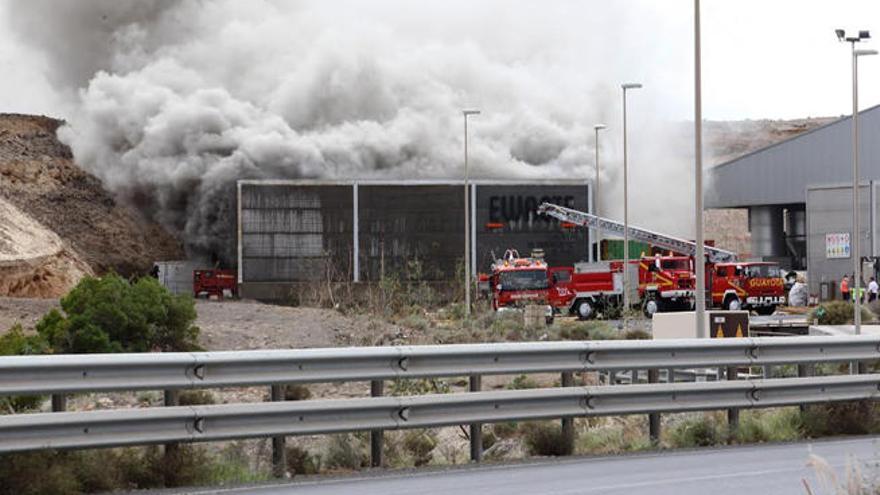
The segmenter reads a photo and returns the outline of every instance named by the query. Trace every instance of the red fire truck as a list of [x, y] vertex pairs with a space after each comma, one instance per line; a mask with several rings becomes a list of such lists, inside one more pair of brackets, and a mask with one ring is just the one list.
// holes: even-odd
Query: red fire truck
[[[737, 262], [734, 253], [710, 246], [705, 246], [706, 262], [706, 285], [711, 294], [710, 305], [732, 310], [741, 309], [753, 310], [761, 314], [772, 314], [778, 305], [784, 305], [786, 300], [783, 277], [777, 264], [765, 262]], [[695, 282], [693, 258], [696, 252], [696, 245], [692, 242], [630, 226], [629, 237], [680, 254], [676, 256], [645, 258], [639, 259], [638, 280], [638, 298], [647, 316], [659, 311], [690, 307], [694, 298]], [[544, 202], [537, 211], [563, 221], [620, 235], [624, 232], [623, 224], [597, 216]], [[596, 304], [610, 300], [610, 292], [602, 291], [598, 293], [602, 299], [590, 291], [582, 291], [582, 297], [578, 297], [577, 268], [570, 274], [569, 292], [573, 292], [571, 311], [583, 318], [595, 314]], [[598, 266], [590, 270], [609, 271], [612, 275], [601, 275], [613, 278], [613, 265], [603, 268], [601, 264], [592, 264]], [[560, 298], [555, 307], [563, 308], [566, 301]], [[587, 278], [600, 277], [594, 273]]]
[[196, 298], [204, 296], [209, 298], [213, 296], [222, 299], [225, 297], [235, 297], [237, 294], [237, 273], [235, 270], [215, 269], [198, 269], [193, 271], [193, 293]]
[[[619, 262], [578, 263], [573, 267], [551, 267], [550, 303], [559, 311], [573, 314], [585, 319], [606, 311], [609, 307], [621, 305], [624, 287], [623, 280], [623, 263]], [[629, 286], [633, 301], [637, 301], [648, 317], [659, 311], [685, 310], [693, 307], [694, 290], [695, 286], [691, 258], [683, 256], [654, 256], [631, 261], [629, 276], [631, 280]]]
[[544, 307], [546, 321], [549, 325], [553, 320], [553, 309], [549, 303], [549, 291], [550, 287], [547, 264], [541, 259], [521, 257], [516, 250], [507, 250], [503, 258], [495, 261], [491, 268], [492, 272], [488, 278], [493, 310], [499, 311], [521, 309], [528, 305], [539, 305]]

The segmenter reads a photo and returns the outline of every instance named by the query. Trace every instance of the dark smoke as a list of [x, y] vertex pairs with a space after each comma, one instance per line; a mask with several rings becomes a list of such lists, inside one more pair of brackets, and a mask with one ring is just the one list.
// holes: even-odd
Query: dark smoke
[[[592, 125], [601, 121], [619, 129], [618, 81], [633, 76], [632, 67], [668, 69], [668, 61], [644, 49], [643, 27], [626, 21], [636, 9], [643, 16], [655, 6], [638, 4], [626, 9], [600, 2], [550, 2], [538, 9], [534, 2], [490, 0], [475, 2], [333, 1], [201, 0], [27, 0], [10, 5], [15, 32], [47, 54], [53, 83], [73, 98], [75, 111], [58, 136], [70, 145], [79, 164], [102, 179], [108, 188], [139, 206], [182, 237], [191, 251], [231, 253], [232, 186], [240, 178], [460, 177], [462, 160], [461, 108], [477, 106], [485, 112], [474, 121], [471, 148], [474, 177], [518, 177], [593, 178]], [[637, 202], [644, 202], [647, 216], [653, 214], [652, 198], [658, 198], [656, 183], [688, 170], [690, 149], [667, 137], [672, 132], [645, 95], [638, 95], [632, 107], [641, 114], [632, 131], [643, 135], [632, 161], [642, 167], [630, 187], [644, 190], [633, 202], [634, 218], [639, 219]], [[603, 188], [610, 191], [619, 175], [619, 131], [603, 135]], [[687, 193], [662, 199], [668, 208], [687, 204]], [[645, 59], [637, 61], [622, 56], [628, 44]], [[608, 214], [616, 214], [618, 202], [607, 191]], [[672, 221], [673, 233], [682, 231], [681, 222]]]

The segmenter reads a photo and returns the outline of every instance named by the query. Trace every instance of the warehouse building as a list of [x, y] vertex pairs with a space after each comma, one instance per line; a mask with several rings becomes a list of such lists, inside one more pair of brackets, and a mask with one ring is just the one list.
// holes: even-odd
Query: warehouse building
[[[844, 274], [852, 274], [851, 240], [853, 235], [852, 208], [852, 118], [845, 117], [828, 124], [714, 167], [708, 174], [709, 186], [705, 200], [707, 208], [748, 208], [752, 257], [778, 262], [787, 269], [807, 269], [810, 293], [824, 299], [833, 298], [836, 285]], [[865, 262], [865, 281], [872, 275], [874, 262], [880, 255], [880, 241], [878, 233], [880, 165], [880, 105], [860, 112], [860, 223], [861, 255]]]
[[[464, 248], [464, 182], [451, 180], [391, 181], [367, 180], [330, 181], [314, 180], [243, 180], [238, 182], [238, 275], [241, 296], [264, 299], [280, 298], [298, 283], [320, 280], [374, 282], [388, 275], [434, 281], [449, 280], [463, 272]], [[512, 247], [526, 254], [537, 248], [543, 249], [549, 263], [570, 264], [588, 259], [589, 231], [535, 214], [539, 204], [546, 201], [590, 212], [590, 181], [525, 181], [470, 181], [468, 192], [471, 201], [469, 258], [475, 273], [487, 271], [493, 260]]]

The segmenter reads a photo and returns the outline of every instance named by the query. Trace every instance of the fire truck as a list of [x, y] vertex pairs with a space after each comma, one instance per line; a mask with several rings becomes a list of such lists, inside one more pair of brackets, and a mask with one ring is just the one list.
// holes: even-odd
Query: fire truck
[[553, 320], [553, 309], [549, 303], [549, 293], [550, 287], [547, 264], [543, 260], [532, 257], [521, 257], [515, 249], [508, 249], [502, 258], [497, 260], [491, 265], [491, 273], [488, 278], [489, 288], [493, 310], [499, 311], [521, 309], [529, 305], [538, 305], [544, 307], [545, 319], [549, 325]]
[[[732, 310], [753, 310], [760, 314], [772, 314], [778, 306], [786, 303], [782, 272], [774, 262], [738, 262], [734, 253], [711, 246], [705, 246], [706, 262], [706, 286], [710, 291], [709, 305]], [[629, 226], [629, 237], [679, 254], [640, 259], [638, 270], [626, 270], [631, 273], [637, 271], [638, 284], [628, 283], [629, 288], [637, 287], [637, 298], [646, 314], [692, 306], [695, 288], [693, 257], [696, 253], [696, 243], [635, 227]], [[620, 287], [614, 286], [612, 291], [581, 291], [576, 281], [578, 269], [576, 265], [568, 284], [571, 302], [569, 311], [583, 318], [594, 315], [597, 306], [616, 300], [623, 291], [622, 273]], [[544, 202], [537, 211], [564, 222], [623, 236], [624, 224], [587, 213]], [[582, 272], [609, 270], [613, 279], [614, 265], [594, 264], [596, 267], [581, 267]], [[559, 298], [556, 308], [564, 307], [567, 301]]]
[[235, 270], [217, 269], [197, 269], [193, 271], [193, 294], [196, 298], [204, 296], [208, 298], [215, 297], [222, 299], [225, 297], [235, 297], [237, 294], [237, 273]]

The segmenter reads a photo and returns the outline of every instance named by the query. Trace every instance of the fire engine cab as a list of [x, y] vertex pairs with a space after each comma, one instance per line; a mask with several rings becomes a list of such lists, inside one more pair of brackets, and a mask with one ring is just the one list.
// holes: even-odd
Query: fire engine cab
[[539, 305], [545, 307], [545, 318], [548, 324], [552, 323], [553, 319], [552, 309], [548, 302], [549, 281], [547, 264], [543, 260], [532, 257], [528, 258], [521, 257], [516, 249], [508, 249], [502, 258], [497, 260], [492, 264], [489, 279], [489, 287], [493, 309], [497, 311], [521, 309], [528, 305]]

